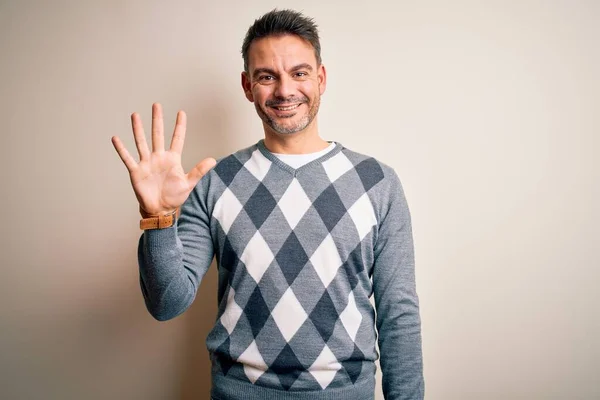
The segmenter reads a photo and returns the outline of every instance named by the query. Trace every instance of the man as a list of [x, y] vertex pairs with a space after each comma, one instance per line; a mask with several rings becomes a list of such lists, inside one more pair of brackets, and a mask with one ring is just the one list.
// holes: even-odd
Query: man
[[[362, 400], [374, 398], [376, 346], [378, 336], [385, 399], [422, 399], [424, 392], [418, 300], [415, 288], [413, 247], [410, 215], [398, 176], [391, 168], [370, 157], [352, 151], [335, 142], [327, 142], [319, 136], [317, 120], [320, 98], [326, 87], [326, 71], [321, 61], [319, 39], [315, 23], [298, 12], [273, 10], [260, 18], [249, 28], [242, 48], [244, 67], [241, 78], [245, 97], [254, 104], [264, 126], [265, 139], [218, 161], [205, 159], [186, 175], [180, 164], [186, 126], [186, 115], [180, 110], [169, 151], [164, 150], [162, 110], [158, 104], [153, 105], [152, 154], [148, 149], [139, 115], [132, 114], [132, 125], [140, 160], [138, 164], [115, 136], [113, 144], [128, 169], [142, 216], [142, 233], [138, 249], [141, 289], [149, 312], [158, 320], [170, 320], [185, 311], [192, 303], [201, 280], [216, 255], [218, 267], [218, 318], [206, 341], [212, 362], [212, 397], [217, 400], [256, 399], [329, 399]], [[377, 317], [369, 299], [374, 293]]]

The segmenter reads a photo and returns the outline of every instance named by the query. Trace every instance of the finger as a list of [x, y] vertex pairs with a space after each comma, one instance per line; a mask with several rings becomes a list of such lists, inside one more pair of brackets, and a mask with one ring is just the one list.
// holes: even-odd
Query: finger
[[136, 160], [132, 157], [123, 144], [119, 138], [114, 135], [111, 139], [112, 143], [120, 157], [123, 162], [128, 170], [130, 172], [134, 171], [137, 167]]
[[190, 187], [195, 187], [201, 178], [213, 168], [216, 164], [216, 160], [213, 158], [207, 158], [199, 163], [187, 174], [188, 182], [190, 185]]
[[158, 103], [154, 103], [152, 109], [152, 151], [156, 152], [160, 152], [164, 151], [164, 146], [163, 119], [162, 106]]
[[143, 126], [140, 115], [137, 113], [133, 113], [131, 116], [131, 121], [134, 138], [140, 159], [143, 160], [149, 158], [150, 154], [147, 143]]
[[184, 111], [179, 111], [177, 115], [176, 123], [173, 135], [171, 142], [170, 150], [181, 154], [183, 150], [183, 146], [185, 138], [186, 129], [187, 121], [187, 117]]

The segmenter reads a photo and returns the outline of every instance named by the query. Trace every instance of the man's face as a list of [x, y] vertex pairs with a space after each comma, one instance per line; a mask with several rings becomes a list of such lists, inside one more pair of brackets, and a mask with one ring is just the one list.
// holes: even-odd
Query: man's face
[[294, 35], [284, 35], [267, 37], [253, 41], [249, 49], [248, 60], [248, 72], [242, 72], [242, 86], [249, 101], [254, 102], [258, 114], [266, 125], [276, 133], [283, 134], [291, 134], [302, 131], [309, 126], [317, 114], [320, 102], [320, 97], [325, 91], [326, 78], [325, 69], [322, 64], [318, 66], [313, 47], [309, 43]]

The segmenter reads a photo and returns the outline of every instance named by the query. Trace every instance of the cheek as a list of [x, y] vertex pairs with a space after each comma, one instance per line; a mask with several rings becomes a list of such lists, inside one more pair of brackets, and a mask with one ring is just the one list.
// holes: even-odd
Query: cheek
[[252, 92], [255, 100], [261, 104], [265, 102], [270, 96], [271, 94], [271, 90], [269, 90], [268, 86], [265, 86], [257, 85], [252, 88]]
[[298, 89], [302, 93], [308, 98], [312, 98], [318, 95], [319, 93], [319, 89], [318, 82], [314, 81], [304, 81], [306, 82], [302, 82]]

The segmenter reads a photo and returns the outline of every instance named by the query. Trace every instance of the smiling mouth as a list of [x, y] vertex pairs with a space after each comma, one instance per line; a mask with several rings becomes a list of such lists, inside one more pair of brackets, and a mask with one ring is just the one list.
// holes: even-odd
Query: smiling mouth
[[302, 104], [301, 103], [297, 104], [288, 106], [273, 106], [271, 107], [279, 111], [289, 111], [293, 110], [297, 108]]

